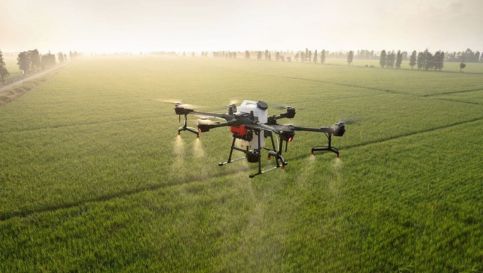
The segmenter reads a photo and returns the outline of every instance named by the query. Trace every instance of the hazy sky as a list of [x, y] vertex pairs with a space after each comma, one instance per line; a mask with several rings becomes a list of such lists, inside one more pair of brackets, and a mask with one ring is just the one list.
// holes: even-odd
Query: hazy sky
[[366, 48], [373, 49], [428, 49], [462, 50], [468, 47], [483, 51], [483, 0], [290, 0], [136, 0], [0, 0], [0, 49], [4, 51], [15, 51], [38, 48], [42, 51], [72, 50], [105, 52], [114, 51], [188, 50], [249, 49], [302, 49], [307, 47], [313, 49], [345, 50]]

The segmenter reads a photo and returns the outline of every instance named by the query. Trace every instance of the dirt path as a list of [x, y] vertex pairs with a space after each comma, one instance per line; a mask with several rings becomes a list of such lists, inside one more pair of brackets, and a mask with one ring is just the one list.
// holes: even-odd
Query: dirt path
[[31, 90], [35, 85], [29, 86], [22, 86], [24, 83], [40, 78], [44, 76], [65, 66], [67, 64], [62, 64], [64, 65], [59, 65], [27, 77], [21, 79], [12, 83], [0, 87], [0, 106], [4, 105], [12, 101], [18, 97]]

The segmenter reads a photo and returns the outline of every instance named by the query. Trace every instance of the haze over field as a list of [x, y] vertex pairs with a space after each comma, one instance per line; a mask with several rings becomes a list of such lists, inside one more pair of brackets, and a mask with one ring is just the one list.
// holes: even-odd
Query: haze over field
[[331, 1], [325, 0], [281, 1], [269, 0], [265, 1], [245, 0], [241, 1], [151, 0], [140, 1], [90, 0], [81, 1], [45, 0], [36, 1], [24, 0], [2, 0], [0, 4], [0, 46], [3, 51], [18, 51], [36, 48], [42, 51], [76, 50], [87, 52], [104, 52], [170, 50], [255, 50], [270, 49], [277, 50], [309, 48], [325, 48], [331, 50], [347, 50], [356, 48], [419, 50], [463, 50], [467, 48], [483, 49], [483, 0], [414, 0], [398, 1], [376, 0], [359, 1], [355, 0]]

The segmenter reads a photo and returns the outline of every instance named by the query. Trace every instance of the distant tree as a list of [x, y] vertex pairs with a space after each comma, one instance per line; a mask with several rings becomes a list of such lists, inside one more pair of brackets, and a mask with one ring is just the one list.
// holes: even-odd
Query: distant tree
[[460, 70], [460, 72], [463, 72], [463, 70], [466, 66], [467, 65], [463, 62], [461, 62], [459, 66]]
[[250, 59], [250, 53], [247, 49], [245, 52], [245, 59]]
[[1, 50], [0, 53], [0, 80], [4, 83], [6, 78], [9, 74], [8, 70], [7, 70], [5, 62], [3, 58], [3, 54]]
[[412, 70], [416, 64], [417, 56], [417, 52], [414, 50], [411, 55], [410, 58], [410, 63], [409, 63]]
[[434, 67], [434, 64], [433, 55], [426, 49], [424, 53], [424, 64], [423, 66], [425, 70], [428, 70]]
[[347, 61], [349, 65], [351, 65], [353, 61], [354, 55], [354, 53], [351, 49], [351, 52], [350, 50], [347, 56]]
[[[63, 63], [64, 61], [64, 57], [63, 53], [58, 53], [57, 58], [59, 62], [59, 63]], [[194, 53], [195, 52], [191, 53], [194, 54]]]
[[28, 52], [24, 51], [19, 53], [17, 59], [17, 63], [20, 69], [21, 70], [22, 70], [24, 74], [26, 74], [30, 71], [31, 63], [30, 59], [30, 55]]
[[439, 65], [438, 69], [441, 70], [443, 69], [444, 65], [445, 58], [445, 54], [442, 50], [440, 53]]
[[403, 55], [399, 49], [396, 55], [396, 60], [395, 65], [397, 69], [400, 69], [402, 63], [403, 57]]
[[41, 63], [39, 51], [36, 49], [28, 51], [28, 53], [30, 58], [31, 64], [31, 69], [33, 70], [37, 70], [41, 69]]
[[470, 48], [467, 48], [465, 52], [463, 54], [462, 62], [469, 62], [473, 61], [474, 57], [474, 53], [473, 52]]
[[386, 63], [386, 51], [384, 50], [382, 50], [380, 56], [380, 65], [383, 69], [385, 67]]
[[386, 68], [393, 68], [395, 63], [395, 53], [392, 51], [388, 53], [386, 57]]
[[424, 67], [425, 59], [425, 54], [423, 52], [419, 52], [418, 54], [417, 61], [417, 66], [419, 70], [423, 68]]
[[312, 57], [312, 53], [311, 51], [307, 49], [306, 54], [306, 60], [307, 62], [311, 62], [312, 60], [311, 55]]
[[318, 55], [317, 57], [318, 53], [317, 50], [315, 50], [313, 56], [313, 62], [316, 63], [318, 62]]
[[437, 51], [433, 57], [432, 60], [432, 67], [437, 70], [442, 70], [442, 69], [444, 65], [444, 53], [441, 51]]
[[474, 57], [475, 62], [479, 62], [480, 61], [480, 57], [481, 53], [478, 51], [476, 52], [475, 53], [475, 59]]
[[326, 55], [326, 50], [322, 50], [320, 54], [320, 63], [323, 64], [325, 63]]
[[263, 52], [259, 51], [257, 53], [257, 59], [259, 62], [262, 58], [262, 53]]
[[41, 64], [42, 68], [45, 68], [53, 66], [56, 64], [56, 59], [54, 54], [52, 54], [49, 52], [50, 53], [41, 56]]

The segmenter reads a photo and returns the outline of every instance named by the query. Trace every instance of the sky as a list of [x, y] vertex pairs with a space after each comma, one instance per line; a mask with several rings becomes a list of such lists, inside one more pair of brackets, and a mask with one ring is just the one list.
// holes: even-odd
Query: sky
[[72, 50], [103, 53], [114, 52], [245, 50], [295, 50], [302, 49], [355, 50], [359, 49], [422, 50], [464, 50], [468, 48], [483, 51], [483, 0], [210, 0], [63, 0], [0, 0], [0, 50], [11, 52], [37, 48], [41, 51], [67, 51]]

